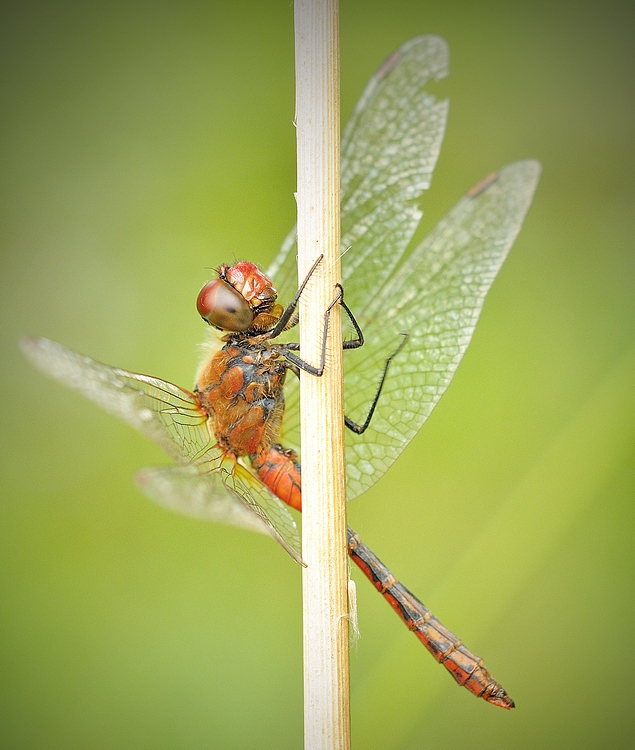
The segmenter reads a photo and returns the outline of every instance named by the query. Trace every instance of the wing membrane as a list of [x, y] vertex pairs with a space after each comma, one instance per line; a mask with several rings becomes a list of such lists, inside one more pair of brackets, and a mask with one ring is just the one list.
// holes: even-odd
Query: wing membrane
[[349, 499], [361, 494], [382, 476], [419, 429], [447, 387], [470, 341], [488, 291], [519, 231], [532, 199], [540, 172], [540, 165], [534, 161], [522, 161], [504, 167], [484, 190], [464, 196], [455, 207], [413, 251], [384, 287], [373, 294], [363, 312], [361, 323], [367, 342], [361, 350], [347, 352], [345, 359], [345, 391], [346, 413], [353, 419], [363, 419], [376, 390], [379, 375], [386, 359], [399, 344], [402, 331], [408, 334], [406, 345], [393, 361], [371, 425], [362, 437], [347, 432], [347, 482]]
[[156, 442], [181, 466], [146, 469], [139, 476], [140, 486], [149, 497], [162, 505], [187, 514], [269, 533], [297, 560], [301, 563], [299, 534], [295, 521], [283, 503], [273, 496], [247, 469], [226, 456], [217, 446], [208, 429], [207, 416], [199, 407], [196, 398], [192, 393], [161, 379], [133, 373], [97, 362], [44, 338], [31, 338], [22, 340], [22, 350], [37, 367], [63, 384], [78, 391], [110, 413], [122, 419]]
[[[445, 127], [447, 101], [436, 101], [423, 87], [447, 75], [447, 47], [437, 37], [418, 37], [403, 45], [374, 75], [361, 97], [344, 132], [342, 143], [342, 250], [342, 275], [348, 304], [363, 329], [366, 341], [363, 348], [344, 355], [346, 415], [362, 422], [374, 397], [385, 361], [400, 344], [402, 331], [409, 333], [406, 345], [393, 361], [371, 427], [361, 436], [346, 432], [347, 484], [349, 500], [366, 490], [383, 475], [425, 421], [449, 383], [469, 343], [486, 294], [522, 224], [537, 184], [540, 168], [534, 161], [518, 162], [502, 169], [494, 181], [466, 195], [434, 231], [401, 262], [422, 215], [416, 203], [430, 183]], [[295, 255], [295, 229], [288, 235], [270, 270], [283, 299], [290, 299], [296, 287]], [[299, 442], [299, 390], [297, 381], [291, 379], [285, 391], [286, 407], [284, 442], [297, 451]]]
[[148, 497], [163, 506], [189, 516], [225, 524], [270, 535], [298, 562], [302, 564], [299, 532], [296, 524], [287, 507], [267, 490], [249, 471], [237, 463], [232, 473], [220, 467], [201, 473], [201, 465], [152, 467], [144, 469], [137, 475], [137, 484]]
[[301, 556], [301, 546], [299, 533], [295, 522], [286, 505], [275, 496], [254, 476], [242, 464], [236, 464], [233, 473], [223, 473], [223, 481], [226, 487], [250, 507], [264, 525], [268, 527], [271, 534], [298, 563], [305, 565]]
[[191, 517], [217, 522], [262, 533], [269, 534], [269, 530], [251, 510], [230, 493], [222, 482], [218, 473], [201, 474], [194, 465], [179, 466], [170, 465], [142, 469], [136, 476], [137, 485], [149, 498], [162, 506]]
[[[434, 36], [421, 36], [406, 42], [379, 68], [364, 90], [343, 132], [341, 174], [342, 275], [348, 305], [358, 316], [370, 296], [382, 286], [396, 266], [410, 242], [422, 215], [417, 202], [430, 183], [439, 153], [447, 120], [448, 100], [439, 101], [425, 89], [428, 84], [448, 75], [448, 49], [444, 40]], [[291, 300], [297, 288], [296, 231], [294, 226], [267, 272], [272, 279], [283, 301]], [[299, 451], [298, 381], [290, 380], [286, 390], [287, 409], [284, 432], [285, 442]]]
[[[341, 148], [341, 207], [342, 249], [353, 247], [343, 258], [342, 273], [344, 282], [354, 273], [359, 275], [359, 289], [366, 289], [370, 280], [375, 284], [381, 284], [398, 262], [414, 233], [422, 214], [414, 203], [429, 186], [440, 149], [447, 119], [448, 101], [439, 101], [424, 89], [430, 81], [445, 78], [448, 73], [448, 48], [444, 40], [434, 36], [424, 36], [409, 40], [384, 63], [366, 86], [343, 133]], [[267, 272], [272, 277], [282, 300], [291, 300], [297, 288], [296, 231], [294, 226]], [[352, 290], [349, 302], [353, 306], [364, 296]], [[386, 237], [392, 237], [390, 247], [385, 246]], [[366, 265], [366, 258], [372, 254], [372, 261]]]
[[27, 338], [22, 340], [21, 347], [26, 355], [40, 370], [67, 386], [81, 393], [110, 413], [120, 418], [157, 443], [177, 462], [188, 463], [203, 453], [213, 441], [207, 428], [207, 415], [201, 411], [193, 394], [179, 387], [161, 379], [130, 372], [103, 364], [76, 353], [56, 343], [44, 338]]

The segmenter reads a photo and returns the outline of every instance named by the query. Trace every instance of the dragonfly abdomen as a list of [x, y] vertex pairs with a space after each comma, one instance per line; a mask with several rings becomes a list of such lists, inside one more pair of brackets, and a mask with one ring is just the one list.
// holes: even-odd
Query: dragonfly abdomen
[[[495, 705], [508, 709], [514, 708], [514, 702], [484, 666], [482, 659], [471, 652], [404, 585], [399, 582], [375, 554], [366, 546], [352, 529], [348, 528], [348, 553], [351, 558], [388, 602], [408, 628], [415, 634], [436, 660], [450, 672], [456, 681], [475, 695]], [[250, 458], [253, 466], [262, 482], [285, 503], [301, 512], [301, 468], [295, 452], [275, 444]]]
[[267, 449], [250, 457], [251, 463], [261, 481], [281, 500], [298, 511], [302, 511], [301, 490], [301, 469], [295, 452], [278, 444], [274, 444]]
[[375, 587], [384, 597], [411, 631], [415, 633], [418, 638], [439, 663], [443, 664], [457, 682], [475, 695], [495, 705], [508, 709], [513, 708], [514, 703], [505, 690], [491, 675], [483, 665], [483, 660], [468, 650], [456, 636], [452, 633], [402, 584], [396, 579], [379, 559], [361, 540], [354, 531], [348, 528], [348, 554]]

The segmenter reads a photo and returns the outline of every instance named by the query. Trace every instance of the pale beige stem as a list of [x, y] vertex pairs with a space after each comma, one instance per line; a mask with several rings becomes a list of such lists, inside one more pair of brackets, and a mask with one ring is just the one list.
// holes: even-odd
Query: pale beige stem
[[[343, 438], [343, 409], [340, 307], [334, 306], [328, 338], [327, 365], [322, 378], [302, 372], [301, 382], [302, 448], [303, 557], [308, 567], [303, 571], [305, 750], [344, 750], [350, 747], [347, 599], [347, 559]], [[339, 22], [337, 0], [295, 0], [296, 108], [298, 176], [297, 180], [299, 276], [302, 280], [319, 254], [324, 256], [301, 299], [300, 340], [302, 358], [314, 364], [319, 363], [324, 313], [336, 295], [340, 272]]]

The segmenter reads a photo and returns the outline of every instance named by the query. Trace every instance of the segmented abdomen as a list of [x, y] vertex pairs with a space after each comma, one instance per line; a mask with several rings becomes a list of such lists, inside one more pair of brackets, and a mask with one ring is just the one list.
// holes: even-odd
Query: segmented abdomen
[[440, 663], [449, 671], [457, 682], [475, 695], [495, 705], [508, 709], [513, 708], [514, 703], [500, 683], [495, 680], [484, 666], [482, 659], [468, 650], [457, 637], [444, 626], [439, 621], [408, 589], [395, 578], [386, 567], [349, 527], [348, 532], [348, 551], [351, 558], [388, 602], [406, 625], [414, 633], [433, 656]]
[[298, 511], [302, 511], [301, 498], [301, 472], [300, 465], [297, 460], [297, 455], [294, 451], [284, 448], [280, 445], [276, 444], [251, 457], [251, 463], [263, 483], [278, 497], [284, 502]]
[[[475, 695], [499, 707], [510, 709], [514, 707], [514, 702], [484, 666], [482, 659], [471, 652], [402, 584], [395, 578], [377, 556], [366, 546], [352, 529], [348, 528], [348, 552], [350, 557], [387, 601], [410, 630], [415, 634], [436, 660], [450, 672], [456, 681]], [[301, 511], [301, 469], [295, 453], [276, 444], [250, 459], [261, 480], [284, 502]]]

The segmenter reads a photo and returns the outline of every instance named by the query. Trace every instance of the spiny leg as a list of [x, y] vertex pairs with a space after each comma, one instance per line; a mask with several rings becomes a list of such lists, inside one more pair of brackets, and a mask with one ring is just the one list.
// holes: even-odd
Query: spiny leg
[[300, 285], [292, 302], [286, 307], [276, 325], [268, 333], [267, 338], [275, 338], [283, 332], [296, 325], [298, 321], [298, 317], [293, 315], [297, 306], [301, 295], [315, 270], [324, 257], [321, 254], [314, 263], [304, 280]]
[[385, 363], [378, 387], [365, 421], [361, 425], [355, 422], [345, 415], [345, 424], [347, 428], [359, 435], [365, 432], [369, 426], [380, 397], [387, 375], [391, 361], [396, 357], [406, 344], [408, 337], [408, 333], [402, 333], [403, 339], [397, 348], [388, 358]]

